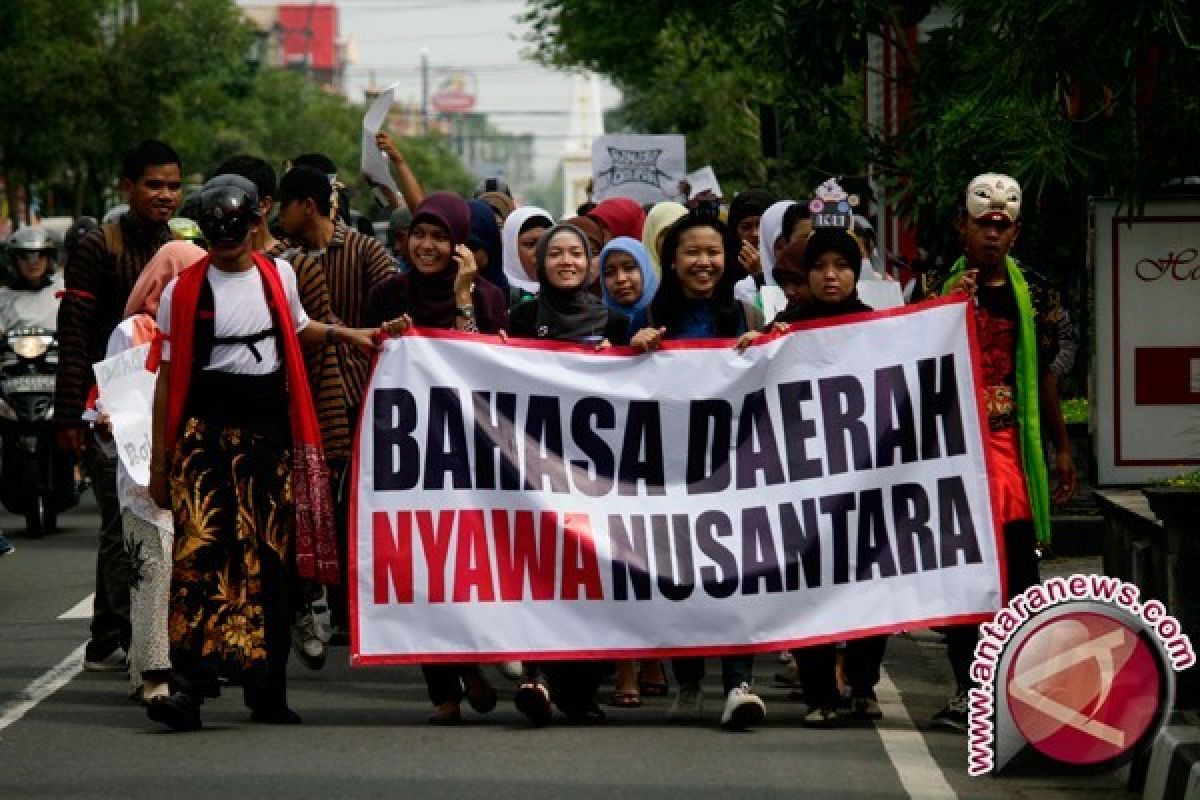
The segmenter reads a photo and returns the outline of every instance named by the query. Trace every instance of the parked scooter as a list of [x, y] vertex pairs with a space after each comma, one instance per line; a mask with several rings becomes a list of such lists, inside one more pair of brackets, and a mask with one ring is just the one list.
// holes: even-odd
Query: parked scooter
[[5, 332], [0, 354], [0, 439], [2, 443], [2, 460], [0, 464], [0, 501], [12, 513], [25, 516], [27, 536], [39, 537], [56, 529], [58, 514], [76, 505], [82, 490], [81, 483], [77, 480], [74, 459], [56, 449], [53, 422], [53, 401], [58, 358], [57, 338], [53, 332], [41, 327], [17, 325]]

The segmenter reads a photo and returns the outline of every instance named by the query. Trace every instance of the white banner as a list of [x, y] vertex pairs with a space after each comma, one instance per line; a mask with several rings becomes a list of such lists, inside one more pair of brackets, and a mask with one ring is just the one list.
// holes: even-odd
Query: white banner
[[628, 657], [763, 651], [923, 626], [981, 620], [1000, 607], [1001, 587], [972, 333], [965, 301], [955, 299], [813, 324], [766, 338], [739, 355], [728, 341], [682, 341], [652, 354], [476, 337], [440, 330], [389, 340], [380, 355], [366, 396], [356, 459], [351, 551], [352, 659], [358, 664], [525, 659]]
[[143, 344], [92, 365], [97, 378], [98, 395], [103, 411], [109, 415], [119, 458], [135, 482], [143, 487], [148, 485], [151, 448], [151, 423], [156, 374], [145, 369], [145, 362], [151, 345]]
[[597, 202], [612, 197], [624, 197], [631, 198], [642, 204], [681, 199], [679, 183], [686, 175], [686, 141], [684, 136], [679, 134], [647, 135], [603, 135], [595, 139], [592, 146], [593, 198]]

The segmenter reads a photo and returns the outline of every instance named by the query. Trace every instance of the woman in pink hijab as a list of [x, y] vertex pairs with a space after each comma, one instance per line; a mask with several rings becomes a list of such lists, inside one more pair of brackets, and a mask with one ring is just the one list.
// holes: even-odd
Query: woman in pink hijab
[[[173, 522], [171, 512], [159, 509], [150, 497], [146, 486], [139, 483], [121, 458], [117, 458], [117, 487], [126, 549], [133, 555], [130, 586], [130, 614], [132, 633], [129, 655], [132, 696], [146, 702], [169, 693], [168, 682], [171, 668], [167, 626], [173, 542]], [[125, 318], [111, 334], [106, 357], [111, 358], [133, 348], [148, 344], [153, 352], [157, 346], [155, 317], [162, 292], [175, 276], [204, 256], [206, 251], [189, 241], [179, 240], [164, 244], [148, 263], [133, 287], [124, 311]], [[116, 443], [112, 438], [100, 437], [103, 446], [114, 449], [110, 455], [116, 456]], [[105, 398], [101, 395], [96, 402], [106, 424]], [[150, 420], [152, 391], [146, 398], [145, 419]], [[147, 370], [152, 373], [157, 369], [156, 358], [147, 357]]]

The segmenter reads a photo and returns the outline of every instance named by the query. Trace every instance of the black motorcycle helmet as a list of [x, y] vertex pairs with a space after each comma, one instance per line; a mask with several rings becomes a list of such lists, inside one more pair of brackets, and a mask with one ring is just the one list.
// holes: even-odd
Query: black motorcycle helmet
[[78, 245], [87, 234], [99, 227], [99, 222], [92, 216], [80, 216], [68, 229], [64, 238], [64, 249], [67, 259], [71, 257]]
[[246, 178], [231, 174], [217, 175], [205, 183], [200, 192], [199, 210], [196, 219], [209, 245], [236, 244], [243, 242], [251, 229], [261, 218], [258, 195], [254, 184]]

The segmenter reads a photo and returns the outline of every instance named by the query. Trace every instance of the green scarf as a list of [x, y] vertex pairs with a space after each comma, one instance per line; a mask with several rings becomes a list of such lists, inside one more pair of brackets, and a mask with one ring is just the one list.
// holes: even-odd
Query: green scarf
[[[1047, 468], [1044, 460], [1039, 407], [1039, 374], [1037, 362], [1037, 342], [1034, 311], [1028, 285], [1022, 272], [1011, 257], [1006, 257], [1007, 276], [1014, 293], [1019, 313], [1019, 333], [1016, 351], [1017, 415], [1022, 465], [1038, 541], [1046, 545], [1051, 539], [1049, 485]], [[946, 295], [948, 287], [967, 269], [965, 257], [959, 257], [941, 288], [941, 293]]]

